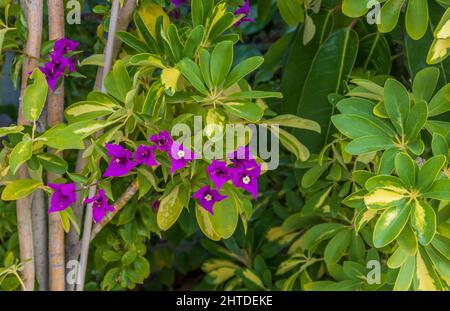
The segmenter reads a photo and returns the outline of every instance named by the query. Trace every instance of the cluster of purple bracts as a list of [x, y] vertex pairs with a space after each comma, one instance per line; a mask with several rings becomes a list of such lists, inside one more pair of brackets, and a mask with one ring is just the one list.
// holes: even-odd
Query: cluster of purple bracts
[[[201, 207], [212, 214], [215, 203], [227, 198], [219, 192], [225, 182], [231, 181], [235, 187], [241, 188], [248, 192], [256, 199], [258, 194], [258, 178], [261, 172], [261, 167], [250, 154], [249, 146], [241, 147], [227, 156], [232, 165], [228, 165], [226, 161], [213, 160], [206, 170], [215, 188], [206, 185], [194, 193], [193, 198], [197, 200]], [[167, 131], [163, 131], [158, 134], [154, 134], [149, 139], [153, 144], [149, 146], [140, 144], [134, 153], [117, 144], [106, 144], [107, 154], [111, 159], [102, 177], [119, 177], [125, 175], [138, 165], [145, 165], [151, 167], [155, 167], [159, 165], [155, 158], [155, 151], [167, 153], [171, 161], [171, 174], [183, 168], [191, 161], [200, 157], [193, 152], [175, 142]], [[48, 184], [54, 190], [51, 199], [49, 212], [59, 212], [71, 206], [76, 200], [76, 190], [74, 182], [67, 184]], [[84, 201], [85, 204], [92, 204], [94, 222], [99, 223], [107, 213], [115, 210], [109, 205], [104, 190], [100, 190], [97, 195]], [[157, 206], [152, 206], [153, 210], [157, 210]]]
[[64, 75], [66, 71], [73, 72], [75, 71], [75, 59], [72, 57], [66, 57], [66, 54], [73, 51], [78, 47], [79, 43], [66, 38], [62, 38], [56, 41], [55, 41], [53, 50], [50, 54], [50, 61], [46, 62], [43, 66], [39, 67], [40, 71], [45, 75], [48, 85], [53, 92], [58, 84], [58, 79]]

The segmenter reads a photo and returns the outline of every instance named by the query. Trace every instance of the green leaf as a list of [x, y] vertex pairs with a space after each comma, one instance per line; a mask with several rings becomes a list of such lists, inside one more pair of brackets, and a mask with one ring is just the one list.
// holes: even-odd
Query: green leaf
[[47, 146], [60, 150], [73, 149], [85, 149], [85, 146], [81, 137], [75, 134], [72, 129], [64, 125], [60, 124], [48, 130], [42, 134], [39, 138], [45, 139], [44, 142]]
[[[318, 153], [327, 142], [332, 132], [332, 126], [330, 122], [330, 118], [334, 113], [334, 107], [328, 102], [328, 95], [331, 93], [337, 93], [341, 92], [343, 86], [343, 82], [347, 80], [353, 68], [358, 50], [358, 35], [353, 30], [346, 28], [334, 32], [323, 44], [319, 49], [313, 60], [310, 68], [303, 84], [294, 85], [291, 91], [300, 92], [297, 108], [294, 110], [296, 115], [308, 119], [318, 122], [322, 130], [321, 134], [300, 130], [295, 132], [297, 137], [301, 139], [311, 152]], [[318, 85], [320, 85], [320, 91], [316, 90]]]
[[365, 184], [365, 188], [369, 191], [371, 191], [380, 188], [385, 188], [389, 190], [395, 191], [399, 193], [406, 193], [406, 189], [404, 189], [404, 185], [400, 178], [394, 176], [388, 175], [379, 175], [371, 177], [367, 180]]
[[437, 233], [431, 243], [433, 247], [437, 250], [449, 260], [450, 260], [450, 239], [449, 239], [446, 237]]
[[66, 161], [62, 158], [54, 154], [46, 153], [40, 153], [42, 154], [37, 154], [36, 156], [39, 160], [41, 164], [47, 171], [52, 172], [56, 174], [63, 174], [67, 171], [68, 167], [68, 165]]
[[304, 21], [303, 0], [277, 0], [277, 5], [281, 16], [284, 21], [290, 26], [294, 26]]
[[180, 70], [183, 75], [195, 89], [204, 95], [208, 95], [208, 91], [205, 86], [202, 79], [202, 75], [200, 71], [200, 69], [197, 64], [192, 61], [191, 59], [185, 58], [179, 62], [178, 66]]
[[419, 241], [422, 245], [426, 245], [430, 243], [434, 236], [436, 232], [436, 215], [433, 209], [429, 204], [424, 201], [415, 201], [413, 213], [412, 214], [411, 223], [417, 235]]
[[392, 254], [387, 261], [387, 264], [388, 268], [393, 269], [397, 269], [402, 265], [403, 265], [408, 258], [409, 256], [410, 255], [401, 248], [397, 248]]
[[178, 184], [171, 189], [161, 200], [157, 215], [157, 222], [159, 227], [163, 230], [168, 230], [176, 221], [179, 217], [183, 208], [186, 197], [189, 197], [189, 191], [187, 187], [183, 184]]
[[419, 250], [416, 255], [416, 267], [413, 280], [414, 288], [415, 290], [426, 291], [438, 291], [443, 289], [443, 286], [431, 262], [423, 248], [419, 248]]
[[327, 265], [332, 265], [337, 263], [342, 257], [346, 251], [350, 243], [351, 237], [351, 230], [343, 230], [338, 233], [330, 240], [325, 249], [324, 254], [324, 260]]
[[190, 32], [185, 44], [183, 52], [183, 57], [189, 58], [192, 59], [195, 55], [203, 39], [204, 33], [204, 29], [203, 25], [198, 25]]
[[221, 238], [219, 234], [215, 232], [215, 231], [212, 225], [211, 220], [207, 211], [200, 206], [197, 203], [195, 209], [197, 222], [199, 226], [201, 231], [203, 232], [205, 236], [214, 241], [219, 241]]
[[231, 68], [233, 61], [233, 41], [222, 41], [217, 44], [214, 49], [211, 55], [210, 68], [210, 72], [213, 85], [217, 87], [222, 87], [229, 72]]
[[295, 136], [284, 130], [279, 128], [274, 134], [277, 135], [277, 133], [280, 140], [281, 144], [289, 151], [295, 155], [298, 160], [305, 161], [309, 158], [310, 154], [309, 150], [301, 143], [298, 140]]
[[[286, 48], [288, 55], [286, 63], [283, 67], [282, 82], [282, 89], [284, 96], [283, 104], [281, 108], [283, 113], [297, 114], [297, 110], [300, 98], [302, 93], [305, 88], [304, 86], [309, 75], [316, 54], [318, 50], [331, 31], [333, 20], [333, 15], [329, 12], [322, 10], [319, 13], [312, 16], [317, 27], [316, 31], [317, 35], [305, 46], [303, 43], [303, 24], [299, 25], [292, 39], [291, 48]], [[264, 68], [268, 61], [268, 52], [265, 56]]]
[[65, 115], [68, 121], [72, 123], [82, 121], [87, 121], [112, 114], [119, 106], [113, 103], [105, 103], [90, 101], [82, 101], [77, 103], [73, 104], [66, 108]]
[[394, 29], [397, 24], [401, 10], [404, 0], [388, 0], [383, 6], [379, 14], [380, 18], [380, 24], [377, 25], [380, 32], [385, 33], [390, 32]]
[[381, 125], [379, 125], [364, 117], [358, 115], [350, 114], [341, 114], [337, 115], [333, 115], [331, 119], [336, 128], [343, 134], [348, 137], [354, 139], [361, 137], [368, 136], [372, 136], [389, 137], [386, 132], [386, 129]]
[[24, 127], [22, 126], [11, 126], [7, 127], [1, 127], [0, 130], [0, 137], [2, 137], [11, 134], [19, 133], [23, 131]]
[[378, 248], [384, 247], [397, 238], [403, 229], [408, 220], [411, 210], [411, 206], [401, 205], [397, 206], [390, 207], [383, 212], [376, 223], [374, 228], [373, 239], [374, 246]]
[[395, 167], [397, 174], [406, 186], [407, 185], [411, 189], [416, 183], [416, 176], [418, 171], [418, 167], [416, 163], [411, 159], [411, 157], [404, 153], [398, 153], [395, 158]]
[[61, 224], [65, 233], [68, 233], [70, 230], [70, 221], [67, 214], [65, 210], [61, 210], [63, 211], [58, 212], [59, 218], [60, 216]]
[[416, 236], [413, 231], [409, 225], [406, 225], [402, 232], [397, 239], [398, 241], [399, 246], [402, 250], [410, 255], [415, 255], [417, 251], [418, 247], [418, 242]]
[[427, 67], [419, 71], [415, 76], [413, 83], [413, 88], [412, 86], [414, 99], [415, 103], [422, 101], [429, 102], [436, 88], [439, 79], [440, 73], [439, 69], [435, 67]]
[[104, 54], [94, 54], [85, 58], [80, 62], [80, 66], [85, 66], [92, 65], [102, 67], [104, 66]]
[[10, 201], [19, 199], [23, 198], [27, 196], [37, 189], [44, 185], [40, 182], [35, 180], [29, 179], [18, 179], [6, 185], [1, 195], [1, 199], [5, 201]]
[[443, 180], [438, 180], [434, 182], [432, 186], [427, 192], [422, 194], [423, 197], [433, 199], [444, 201], [449, 201], [450, 199], [450, 181], [449, 179], [445, 179]]
[[405, 87], [399, 82], [394, 79], [388, 79], [385, 84], [384, 91], [384, 102], [387, 113], [397, 131], [397, 133], [403, 136], [405, 133], [404, 128], [406, 119], [407, 119], [409, 111], [409, 95]]
[[427, 246], [428, 247], [425, 247], [426, 251], [432, 262], [436, 270], [444, 280], [448, 280], [450, 277], [450, 263], [445, 256], [444, 256], [432, 247], [431, 246]]
[[224, 86], [224, 90], [230, 87], [235, 83], [239, 81], [249, 74], [256, 70], [264, 61], [264, 58], [259, 56], [255, 56], [246, 59], [241, 62], [232, 69], [230, 73], [226, 79]]
[[420, 169], [418, 174], [417, 181], [417, 185], [420, 191], [424, 192], [428, 191], [433, 184], [436, 179], [439, 175], [446, 161], [446, 157], [441, 155], [433, 157], [426, 161]]
[[255, 103], [249, 102], [228, 102], [223, 105], [224, 109], [225, 107], [226, 112], [237, 117], [244, 119], [251, 122], [257, 122], [263, 117], [264, 111], [262, 107]]
[[448, 155], [449, 150], [449, 146], [446, 139], [441, 135], [437, 133], [433, 134], [432, 142], [431, 146], [433, 155], [437, 156], [438, 155], [443, 155], [447, 157]]
[[36, 67], [29, 78], [34, 79], [33, 84], [29, 85], [26, 89], [23, 96], [23, 114], [26, 120], [31, 121], [36, 121], [38, 120], [46, 101], [48, 90], [48, 85], [44, 74]]
[[428, 107], [429, 112], [429, 116], [435, 116], [450, 111], [450, 84], [447, 84], [437, 92], [433, 98], [431, 100]]
[[161, 82], [165, 89], [167, 94], [170, 96], [173, 96], [177, 90], [177, 87], [179, 79], [181, 75], [181, 73], [178, 69], [174, 68], [166, 68], [162, 70], [161, 75]]
[[302, 237], [303, 241], [303, 248], [307, 250], [321, 242], [321, 241], [326, 240], [332, 237], [339, 231], [345, 227], [344, 225], [336, 223], [323, 223], [314, 226], [307, 231]]
[[328, 169], [331, 163], [328, 162], [321, 165], [317, 164], [313, 166], [307, 171], [304, 174], [301, 181], [301, 186], [305, 188], [308, 188], [315, 184], [326, 170]]
[[10, 167], [10, 169], [14, 175], [22, 164], [27, 161], [32, 157], [32, 149], [33, 145], [32, 141], [28, 138], [28, 140], [24, 140], [20, 142], [15, 146], [10, 155], [9, 161]]
[[121, 60], [117, 60], [114, 65], [112, 71], [108, 73], [104, 81], [104, 85], [109, 94], [110, 94], [122, 102], [125, 102], [127, 93], [132, 89], [132, 83], [125, 66]]
[[411, 286], [414, 274], [415, 268], [415, 256], [409, 256], [403, 264], [400, 269], [395, 282], [393, 290], [396, 291], [408, 291]]
[[[373, 70], [379, 74], [390, 74], [392, 65], [390, 47], [388, 42], [383, 34], [377, 32], [375, 33], [371, 33], [363, 37], [360, 41], [360, 45], [358, 53], [357, 64], [361, 66], [365, 70]], [[370, 89], [367, 90], [371, 91]]]
[[84, 139], [85, 138], [93, 134], [98, 132], [106, 127], [115, 123], [115, 121], [107, 122], [109, 121], [101, 120], [87, 120], [85, 121], [81, 121], [73, 123], [71, 123], [66, 127], [67, 131], [71, 131], [75, 134], [79, 136]]
[[368, 1], [366, 0], [359, 1], [349, 0], [343, 0], [342, 7], [342, 12], [346, 15], [354, 18], [359, 17], [365, 15], [368, 11], [367, 5]]
[[[386, 120], [383, 120], [378, 117], [374, 116], [373, 112], [374, 108], [374, 104], [370, 101], [366, 99], [360, 98], [346, 98], [339, 101], [336, 106], [341, 113], [347, 115], [356, 115], [362, 118], [370, 121], [373, 126], [383, 131], [385, 136], [389, 136], [394, 137], [396, 134], [395, 130], [392, 127]], [[361, 81], [357, 83], [361, 84], [365, 83]], [[383, 88], [381, 88], [381, 92], [383, 92]], [[356, 82], [353, 79], [352, 82]]]
[[120, 40], [133, 49], [140, 53], [143, 53], [148, 52], [148, 48], [146, 44], [137, 37], [128, 32], [123, 31], [119, 31], [115, 34]]
[[427, 120], [428, 114], [428, 108], [426, 102], [420, 101], [414, 105], [410, 111], [405, 123], [405, 132], [407, 141], [412, 141], [416, 140], [420, 132], [424, 127]]
[[[149, 51], [154, 53], [159, 51], [158, 43], [156, 41], [153, 37], [150, 30], [149, 29], [143, 20], [139, 12], [135, 12], [134, 17], [134, 22], [136, 26], [137, 29], [144, 40], [147, 46], [148, 50]], [[138, 44], [138, 48], [141, 49], [144, 47], [140, 44]]]
[[379, 170], [378, 174], [391, 174], [391, 173], [394, 168], [394, 160], [396, 155], [399, 151], [399, 149], [397, 148], [392, 148], [383, 152], [382, 157], [381, 155]]
[[376, 151], [388, 149], [394, 146], [394, 144], [391, 138], [386, 136], [376, 135], [372, 135], [368, 136], [365, 136], [357, 138], [348, 143], [345, 149], [349, 154], [358, 155]]
[[398, 206], [403, 206], [403, 203], [407, 200], [404, 194], [392, 190], [381, 188], [373, 190], [364, 196], [364, 202], [369, 209], [384, 209], [393, 207]]
[[211, 224], [215, 231], [221, 238], [226, 239], [230, 238], [233, 234], [236, 229], [238, 222], [239, 217], [238, 213], [238, 209], [233, 197], [229, 196], [227, 198], [219, 202], [214, 205], [214, 214], [209, 216]]
[[231, 101], [247, 99], [270, 98], [283, 98], [283, 97], [282, 93], [278, 92], [272, 92], [264, 91], [252, 90], [250, 91], [243, 91], [231, 94], [226, 97], [225, 100], [231, 100]]
[[272, 124], [289, 127], [314, 131], [318, 133], [322, 132], [321, 131], [319, 124], [317, 122], [299, 117], [295, 115], [289, 114], [282, 114], [284, 115], [280, 115], [268, 120], [264, 120], [263, 123], [271, 125]]
[[237, 270], [236, 270], [235, 274], [240, 277], [246, 286], [248, 286], [252, 288], [265, 289], [264, 285], [262, 281], [254, 272], [249, 269], [245, 268]]
[[414, 40], [418, 40], [424, 36], [427, 30], [428, 26], [428, 20], [429, 16], [427, 0], [414, 0], [408, 1], [407, 10], [405, 20], [406, 29], [408, 33]]
[[214, 88], [213, 87], [210, 70], [210, 60], [211, 56], [207, 49], [201, 48], [199, 51], [199, 65], [201, 74], [199, 73], [198, 75], [203, 77], [203, 79], [205, 82], [206, 86], [210, 89]]

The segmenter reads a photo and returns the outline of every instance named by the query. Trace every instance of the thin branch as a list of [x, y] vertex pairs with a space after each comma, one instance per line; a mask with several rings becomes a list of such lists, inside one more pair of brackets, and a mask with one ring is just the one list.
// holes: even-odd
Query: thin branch
[[[78, 279], [76, 290], [80, 291], [84, 290], [85, 279], [90, 242], [91, 238], [92, 218], [92, 204], [88, 204], [86, 210], [84, 218], [85, 222], [84, 221], [83, 237], [82, 237]], [[106, 92], [104, 85], [105, 77], [112, 67], [114, 46], [115, 36], [117, 29], [117, 23], [119, 15], [119, 0], [112, 0], [111, 14], [109, 26], [107, 44], [105, 50], [105, 60], [102, 74], [101, 87], [102, 92]], [[96, 191], [96, 185], [94, 185], [89, 188], [89, 197], [95, 195]]]
[[[80, 237], [80, 233], [75, 230], [74, 226], [72, 226], [66, 238], [65, 245], [65, 252], [66, 262], [77, 260], [80, 255], [81, 248]], [[83, 196], [82, 190], [77, 193], [77, 202], [72, 208], [74, 212], [77, 224], [80, 224], [83, 218], [83, 204], [82, 200]], [[81, 156], [78, 156], [75, 171], [77, 173], [81, 173], [83, 169], [87, 164], [87, 160]], [[75, 284], [72, 282], [66, 283], [66, 291], [75, 291]], [[81, 188], [82, 184], [77, 184], [77, 188]]]
[[115, 210], [112, 212], [106, 215], [102, 221], [94, 226], [94, 227], [91, 234], [91, 240], [93, 240], [97, 235], [113, 218], [129, 201], [137, 192], [139, 188], [137, 180], [134, 180], [121, 196], [114, 204], [113, 206]]
[[[80, 235], [72, 228], [69, 232], [66, 241], [66, 256], [67, 260], [76, 260], [80, 255], [81, 250]], [[117, 24], [117, 31], [123, 31], [127, 29], [137, 4], [137, 0], [129, 0], [125, 2], [120, 10], [119, 17]], [[77, 203], [74, 208], [74, 212], [78, 223], [81, 223], [83, 216], [83, 203], [80, 201], [83, 199], [80, 194], [77, 199]], [[83, 157], [83, 149], [78, 153], [76, 173], [80, 173], [88, 162]], [[103, 67], [98, 67], [94, 88], [96, 90], [100, 90], [103, 83]], [[122, 43], [122, 41], [115, 39], [114, 41], [113, 54], [112, 59], [115, 59]], [[71, 291], [75, 289], [75, 284], [66, 284], [66, 289]], [[96, 135], [101, 135], [101, 131]]]
[[[64, 249], [64, 232], [59, 215], [54, 213], [49, 215], [49, 236], [48, 240], [49, 248], [49, 289], [53, 291], [63, 291], [65, 288], [65, 272]], [[57, 0], [48, 0], [49, 34], [50, 40], [56, 40], [64, 37], [64, 5], [63, 1]], [[48, 118], [48, 123], [49, 127], [64, 123], [64, 84], [63, 83], [53, 92], [49, 93], [47, 106]], [[60, 177], [59, 175], [48, 173], [48, 181], [52, 181]], [[49, 150], [49, 152], [56, 154], [56, 150]]]

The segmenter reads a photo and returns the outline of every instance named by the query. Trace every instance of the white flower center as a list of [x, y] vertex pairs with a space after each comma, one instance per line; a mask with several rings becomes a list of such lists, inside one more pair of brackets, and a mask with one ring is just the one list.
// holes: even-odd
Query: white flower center
[[211, 201], [212, 200], [212, 196], [210, 194], [206, 194], [208, 195], [205, 195], [204, 199], [207, 201]]
[[179, 150], [177, 154], [180, 158], [183, 158], [185, 156], [185, 152], [183, 150]]
[[116, 163], [120, 163], [121, 161], [118, 157], [115, 161]]
[[251, 180], [249, 176], [245, 176], [242, 178], [242, 182], [247, 185], [249, 184]]

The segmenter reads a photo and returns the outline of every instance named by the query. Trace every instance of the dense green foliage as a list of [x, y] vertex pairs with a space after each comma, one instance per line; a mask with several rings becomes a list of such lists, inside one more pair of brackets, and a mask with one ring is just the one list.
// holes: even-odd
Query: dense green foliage
[[[109, 5], [97, 5], [92, 10], [103, 17], [96, 37], [70, 25], [67, 36], [80, 41], [84, 52], [78, 71], [66, 79], [66, 124], [39, 131], [36, 126], [49, 91], [43, 74], [35, 69], [24, 97], [24, 115], [33, 125], [0, 127], [0, 136], [6, 136], [0, 155], [0, 176], [3, 187], [0, 208], [0, 258], [9, 272], [0, 271], [0, 286], [6, 290], [19, 289], [20, 283], [16, 275], [18, 248], [13, 201], [41, 188], [51, 194], [45, 180], [45, 172], [62, 174], [61, 182], [72, 181], [80, 185], [86, 198], [88, 185], [96, 183], [113, 203], [134, 180], [139, 186], [138, 192], [92, 242], [89, 260], [86, 290], [158, 289], [293, 290], [448, 290], [450, 283], [450, 166], [449, 155], [450, 133], [450, 67], [447, 55], [450, 22], [449, 1], [395, 0], [381, 1], [380, 24], [369, 24], [365, 18], [372, 8], [367, 1], [299, 0], [251, 1], [251, 15], [256, 21], [235, 26], [239, 18], [231, 12], [244, 1], [190, 0], [191, 4], [176, 8], [167, 1], [141, 1], [128, 30], [116, 34], [124, 44], [105, 82], [106, 94], [92, 90], [96, 67], [103, 64], [103, 32], [109, 22]], [[228, 123], [243, 124], [276, 123], [280, 125], [280, 165], [276, 170], [264, 172], [259, 179], [259, 196], [256, 202], [245, 192], [226, 183], [222, 191], [229, 197], [210, 215], [191, 199], [191, 193], [207, 182], [206, 160], [196, 162], [178, 174], [171, 175], [169, 159], [164, 155], [157, 156], [160, 167], [153, 169], [141, 166], [123, 178], [101, 178], [108, 159], [104, 146], [112, 140], [134, 150], [152, 134], [184, 122], [193, 128], [193, 116], [201, 116], [205, 125], [215, 125], [219, 132]], [[4, 50], [21, 50], [26, 27], [19, 6], [13, 5], [4, 19], [7, 31], [0, 30], [0, 46], [5, 33]], [[80, 230], [70, 207], [59, 215], [65, 230]], [[13, 176], [22, 165], [28, 165], [31, 179], [19, 180]], [[17, 85], [21, 56], [16, 53], [11, 78]], [[78, 151], [88, 162], [82, 171], [74, 172]], [[379, 264], [378, 280], [372, 283], [373, 261]], [[205, 141], [214, 135], [194, 133], [193, 138]], [[60, 156], [48, 153], [48, 147], [63, 150]], [[43, 58], [52, 47], [51, 41], [42, 48]], [[151, 207], [156, 200], [161, 202], [158, 209]], [[236, 145], [246, 145], [248, 137]]]

